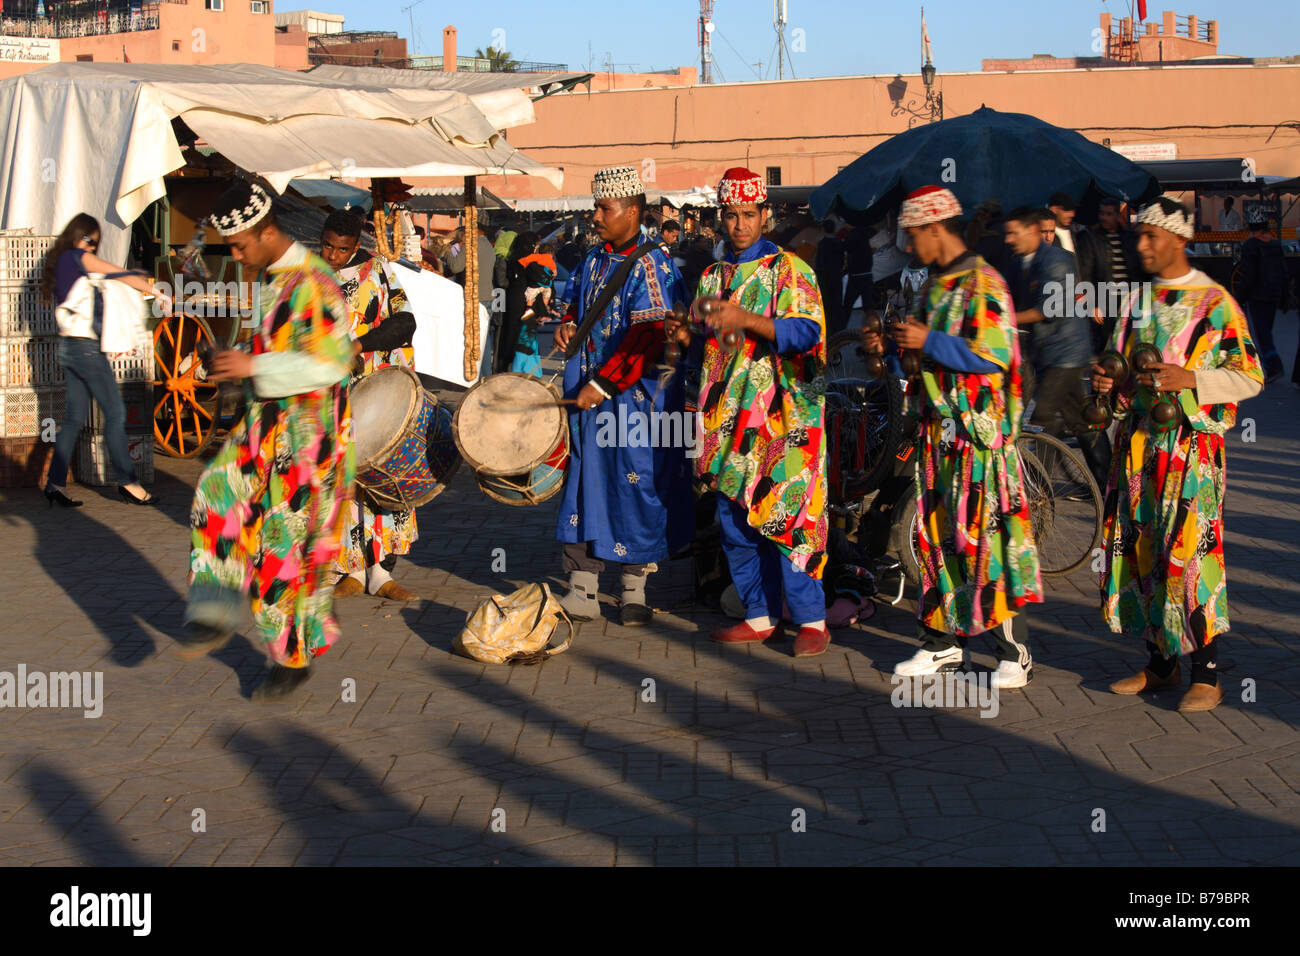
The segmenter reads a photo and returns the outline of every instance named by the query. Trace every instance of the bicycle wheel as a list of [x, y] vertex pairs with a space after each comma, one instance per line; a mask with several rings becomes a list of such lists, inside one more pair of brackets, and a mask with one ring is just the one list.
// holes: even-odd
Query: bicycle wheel
[[1079, 455], [1063, 442], [1047, 434], [1024, 432], [1017, 440], [1016, 447], [1021, 458], [1025, 489], [1042, 573], [1046, 575], [1064, 575], [1076, 570], [1088, 560], [1100, 539], [1102, 524], [1102, 496], [1093, 476]]

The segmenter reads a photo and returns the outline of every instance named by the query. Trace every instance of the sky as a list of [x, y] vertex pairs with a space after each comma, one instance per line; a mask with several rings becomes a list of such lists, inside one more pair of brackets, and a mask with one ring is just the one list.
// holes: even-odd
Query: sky
[[[309, 7], [345, 15], [345, 30], [394, 30], [409, 39], [413, 15], [416, 41], [410, 51], [440, 56], [442, 27], [456, 25], [461, 56], [500, 40], [516, 59], [560, 63], [576, 71], [596, 71], [643, 72], [698, 65], [697, 25], [699, 0], [482, 0], [473, 4], [423, 0], [408, 11], [400, 0], [277, 0], [277, 11]], [[981, 58], [1018, 58], [1044, 52], [1059, 56], [1090, 56], [1100, 13], [1128, 16], [1130, 0], [930, 0], [924, 6], [937, 69], [941, 72], [979, 71]], [[917, 72], [921, 64], [920, 3], [883, 0], [786, 0], [788, 13], [785, 33], [794, 77]], [[1248, 56], [1300, 55], [1300, 0], [1185, 0], [1148, 0], [1148, 20], [1159, 20], [1164, 8], [1220, 21], [1220, 53]], [[776, 77], [776, 44], [772, 0], [714, 0], [714, 80], [731, 82]]]

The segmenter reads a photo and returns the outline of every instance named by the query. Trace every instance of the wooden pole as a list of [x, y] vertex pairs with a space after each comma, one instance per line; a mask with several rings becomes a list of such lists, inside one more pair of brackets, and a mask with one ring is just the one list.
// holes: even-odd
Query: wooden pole
[[478, 282], [477, 176], [466, 176], [465, 181], [464, 202], [465, 206], [464, 229], [465, 268], [464, 279], [464, 301], [465, 305], [464, 320], [464, 376], [467, 381], [472, 381], [477, 377], [481, 358], [479, 336], [479, 301], [477, 296]]

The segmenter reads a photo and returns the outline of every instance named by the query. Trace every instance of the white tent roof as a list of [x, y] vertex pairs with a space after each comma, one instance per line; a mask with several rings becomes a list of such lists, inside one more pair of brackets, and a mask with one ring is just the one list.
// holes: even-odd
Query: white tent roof
[[41, 234], [56, 234], [76, 212], [88, 211], [103, 224], [102, 255], [118, 261], [125, 259], [128, 225], [151, 203], [165, 194], [163, 176], [184, 164], [171, 123], [177, 117], [238, 167], [265, 177], [279, 191], [293, 178], [404, 176], [452, 176], [516, 173], [542, 176], [558, 188], [563, 174], [518, 154], [498, 131], [504, 115], [487, 115], [471, 96], [455, 90], [371, 85], [255, 65], [183, 66], [148, 64], [60, 63], [0, 82], [0, 114], [7, 117], [5, 146], [0, 158], [0, 228], [31, 227]]
[[[500, 111], [512, 120], [497, 124], [501, 129], [534, 122], [531, 97], [524, 90], [543, 96], [553, 88], [578, 81], [591, 80], [592, 73], [451, 72], [322, 64], [307, 71], [309, 75], [351, 83], [378, 84], [392, 88], [414, 88], [452, 90], [467, 94], [486, 112]], [[527, 119], [514, 118], [523, 115], [525, 109]]]

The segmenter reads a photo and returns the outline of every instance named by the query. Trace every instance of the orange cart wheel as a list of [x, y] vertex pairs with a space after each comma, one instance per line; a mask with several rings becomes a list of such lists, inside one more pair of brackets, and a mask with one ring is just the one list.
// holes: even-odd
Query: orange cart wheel
[[155, 448], [171, 457], [190, 458], [201, 454], [211, 443], [217, 432], [219, 398], [217, 384], [206, 381], [206, 372], [198, 356], [199, 342], [205, 342], [216, 351], [220, 349], [207, 323], [198, 317], [179, 314], [163, 318], [156, 327], [153, 338], [155, 365], [154, 394], [155, 398], [154, 419]]

